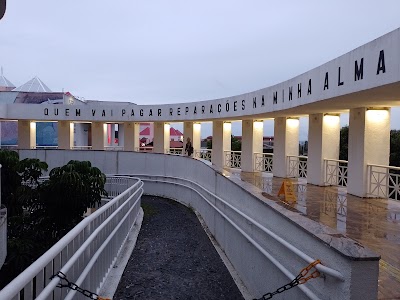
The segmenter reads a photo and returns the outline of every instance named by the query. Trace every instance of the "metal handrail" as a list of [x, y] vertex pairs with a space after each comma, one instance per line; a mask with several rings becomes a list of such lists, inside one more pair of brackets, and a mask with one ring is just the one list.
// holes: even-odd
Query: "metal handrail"
[[324, 158], [324, 161], [330, 161], [342, 163], [348, 163], [348, 161], [346, 160], [330, 159]]
[[383, 165], [371, 164], [367, 164], [368, 167], [378, 167], [387, 169], [400, 170], [400, 167], [390, 166]]
[[72, 149], [77, 150], [91, 150], [92, 148], [92, 146], [86, 146], [82, 145], [84, 146], [72, 146]]
[[[245, 232], [233, 221], [216, 206], [199, 192], [187, 185], [178, 183], [175, 181], [168, 181], [145, 179], [142, 178], [143, 181], [156, 182], [160, 182], [172, 184], [185, 187], [191, 189], [201, 197], [238, 231], [258, 250], [278, 268], [287, 278], [291, 280], [297, 276], [292, 273], [259, 244], [249, 235]], [[160, 177], [164, 177], [183, 180], [195, 185], [199, 187], [237, 212], [254, 225], [255, 225], [271, 237], [275, 239], [294, 253], [309, 263], [316, 261], [309, 256], [276, 235], [246, 215], [242, 213], [225, 201], [219, 197], [196, 183], [192, 181], [177, 177], [167, 176], [158, 176]], [[314, 267], [322, 273], [329, 275], [341, 281], [345, 281], [343, 275], [338, 271], [328, 267], [319, 264]], [[311, 299], [319, 299], [309, 288], [303, 285], [297, 286]], [[134, 175], [137, 176], [144, 176], [142, 175]], [[272, 233], [272, 236], [268, 233]]]
[[[93, 223], [97, 223], [98, 227], [92, 232], [89, 231], [89, 236], [76, 252], [64, 266], [60, 266], [62, 272], [68, 272], [75, 260], [79, 257], [78, 253], [82, 253], [92, 240], [96, 239], [97, 234], [106, 224], [112, 220], [114, 216], [124, 208], [134, 196], [138, 196], [134, 203], [126, 213], [125, 218], [129, 213], [136, 206], [143, 192], [143, 183], [139, 178], [131, 177], [125, 177], [131, 180], [133, 184], [119, 195], [84, 219], [70, 231], [44, 254], [33, 263], [23, 272], [18, 276], [9, 284], [0, 291], [0, 299], [12, 299], [18, 295], [41, 271], [44, 275], [44, 269], [74, 240], [81, 234], [88, 231], [89, 226]], [[56, 287], [59, 281], [59, 278], [53, 278], [42, 291], [38, 291], [39, 295], [37, 299], [47, 299]], [[89, 261], [87, 266], [82, 272], [88, 272], [88, 268], [91, 268], [92, 263]], [[107, 213], [111, 213], [105, 220], [104, 217]], [[94, 253], [93, 257], [98, 255]], [[101, 246], [103, 248], [104, 242]], [[99, 284], [98, 282], [92, 284]], [[120, 178], [123, 176], [117, 176]], [[120, 223], [124, 221], [122, 219]]]
[[[168, 178], [176, 180], [176, 179], [188, 182], [198, 187], [230, 208], [249, 222], [257, 227], [265, 233], [277, 241], [293, 253], [297, 255], [301, 258], [308, 263], [312, 263], [316, 260], [303, 252], [262, 225], [241, 211], [212, 192], [195, 182], [184, 178], [172, 176], [156, 175], [151, 175], [151, 177], [159, 177]], [[344, 282], [344, 276], [338, 271], [328, 267], [319, 264], [314, 267], [321, 272], [331, 276]], [[136, 174], [134, 175], [140, 177], [145, 176], [150, 176], [145, 174]], [[174, 181], [164, 181], [167, 183], [176, 184], [180, 185]], [[142, 178], [143, 181], [158, 181], [156, 180], [151, 180]], [[209, 204], [216, 208], [212, 203], [205, 199]], [[203, 198], [205, 197], [200, 194]], [[197, 193], [199, 191], [195, 190]], [[294, 277], [290, 278], [293, 279]]]

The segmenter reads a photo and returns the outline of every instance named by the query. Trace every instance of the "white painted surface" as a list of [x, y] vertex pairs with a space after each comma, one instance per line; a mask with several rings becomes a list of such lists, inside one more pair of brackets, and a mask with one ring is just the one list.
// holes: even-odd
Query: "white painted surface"
[[307, 182], [313, 184], [322, 186], [325, 185], [325, 172], [324, 159], [339, 159], [340, 133], [340, 117], [337, 115], [325, 115], [321, 113], [319, 114], [313, 114], [309, 116], [309, 128], [308, 145], [307, 178]]
[[199, 151], [201, 147], [201, 125], [202, 124], [193, 122], [187, 121], [185, 122], [184, 123], [184, 129], [183, 148], [185, 148], [186, 143], [188, 136], [191, 140], [194, 152]]
[[222, 168], [225, 164], [225, 155], [224, 151], [231, 151], [231, 123], [227, 122], [219, 121], [213, 121], [213, 128], [212, 151], [212, 163], [216, 166]]
[[348, 175], [348, 179], [347, 193], [361, 197], [368, 197], [368, 187], [367, 164], [385, 165], [389, 165], [390, 145], [390, 110], [369, 110], [365, 108], [350, 109], [349, 128]]
[[274, 149], [273, 168], [273, 172], [274, 176], [279, 177], [286, 177], [288, 173], [288, 169], [287, 156], [292, 155], [299, 156], [299, 120], [283, 117], [281, 118], [276, 118], [274, 124]]
[[61, 149], [72, 149], [72, 148], [74, 144], [74, 125], [72, 122], [66, 121], [60, 121], [57, 126], [58, 132], [58, 148]]
[[90, 125], [92, 126], [91, 130], [92, 138], [92, 149], [95, 150], [104, 150], [104, 146], [106, 145], [107, 141], [107, 129], [106, 124], [105, 124], [101, 122], [94, 122]]
[[[323, 112], [332, 112], [345, 109], [368, 106], [386, 106], [397, 105], [396, 101], [400, 95], [400, 29], [395, 30], [318, 67], [279, 84], [241, 95], [206, 101], [163, 105], [135, 105], [131, 103], [108, 105], [101, 105], [101, 103], [74, 106], [68, 105], [31, 105], [32, 109], [26, 110], [26, 104], [1, 104], [0, 118], [9, 119], [100, 121], [107, 122], [134, 121], [140, 122], [147, 121], [170, 122], [224, 119], [237, 119], [262, 117], [266, 118]], [[358, 79], [355, 64], [360, 67], [363, 60], [363, 78]], [[385, 64], [385, 71], [383, 72], [382, 56], [382, 52]], [[328, 89], [324, 84], [328, 73]], [[308, 88], [311, 80], [311, 93], [308, 93]], [[288, 98], [292, 90], [292, 101]], [[274, 93], [277, 97], [274, 105]], [[257, 105], [252, 105], [255, 99]], [[58, 115], [53, 109], [58, 109]], [[78, 114], [75, 109], [80, 109]], [[301, 93], [297, 93], [300, 87]]]
[[[229, 204], [311, 257], [321, 259], [324, 266], [337, 270], [344, 276], [344, 283], [328, 275], [324, 278], [313, 279], [301, 287], [285, 292], [286, 299], [309, 299], [303, 292], [308, 290], [321, 299], [376, 299], [377, 295], [378, 261], [375, 255], [352, 240], [336, 236], [336, 231], [304, 217], [299, 213], [289, 211], [276, 203], [263, 197], [258, 188], [234, 178], [229, 178], [197, 160], [185, 157], [148, 153], [113, 152], [105, 151], [19, 150], [20, 158], [33, 157], [47, 160], [50, 168], [64, 164], [72, 159], [90, 159], [93, 165], [110, 174], [135, 174], [145, 181], [144, 189], [146, 193], [168, 197], [186, 203], [200, 213], [215, 238], [252, 294], [256, 297], [273, 290], [290, 281], [285, 275], [201, 197], [209, 195], [208, 191], [215, 194]], [[266, 251], [276, 259], [292, 274], [296, 275], [308, 263], [269, 236], [218, 199], [211, 197], [209, 201], [236, 223], [245, 233], [249, 235]], [[355, 258], [347, 257], [351, 253]]]
[[241, 167], [242, 171], [247, 172], [254, 172], [254, 153], [263, 153], [263, 122], [258, 122], [254, 120], [242, 120], [242, 144], [241, 163]]
[[31, 149], [36, 147], [36, 123], [32, 121], [28, 120], [18, 120], [18, 148], [21, 149]]
[[139, 129], [140, 125], [139, 123], [131, 122], [126, 122], [120, 125], [123, 130], [123, 141], [124, 151], [135, 151], [139, 146]]
[[169, 150], [170, 146], [170, 125], [169, 123], [159, 122], [155, 122], [154, 125], [154, 129], [153, 152], [158, 153], [164, 153]]
[[75, 130], [74, 137], [74, 146], [88, 146], [89, 137], [88, 136], [89, 132], [89, 128], [90, 124], [86, 123], [74, 123]]

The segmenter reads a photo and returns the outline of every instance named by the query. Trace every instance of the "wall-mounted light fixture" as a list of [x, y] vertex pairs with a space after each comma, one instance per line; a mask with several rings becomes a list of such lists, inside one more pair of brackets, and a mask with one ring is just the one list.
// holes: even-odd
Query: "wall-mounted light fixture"
[[254, 123], [254, 126], [256, 129], [263, 128], [263, 120], [254, 120], [253, 125]]
[[339, 114], [325, 113], [323, 119], [323, 121], [328, 123], [329, 124], [338, 124], [336, 123], [340, 122], [340, 116]]
[[292, 127], [298, 127], [299, 125], [299, 118], [289, 117], [288, 117], [286, 121], [287, 126]]
[[370, 121], [381, 122], [385, 120], [388, 120], [390, 115], [389, 110], [389, 108], [385, 107], [368, 107], [366, 113], [366, 118]]

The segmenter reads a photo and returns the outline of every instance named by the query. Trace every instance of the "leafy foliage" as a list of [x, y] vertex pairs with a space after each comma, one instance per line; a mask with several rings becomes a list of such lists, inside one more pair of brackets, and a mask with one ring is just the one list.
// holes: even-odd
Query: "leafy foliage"
[[47, 215], [51, 215], [57, 223], [64, 227], [68, 224], [74, 225], [80, 222], [88, 207], [94, 207], [100, 204], [102, 196], [107, 194], [104, 188], [106, 177], [98, 168], [92, 167], [90, 161], [70, 161], [67, 165], [55, 168], [51, 170], [49, 180], [43, 184], [43, 205]]
[[37, 159], [25, 159], [20, 161], [17, 152], [0, 150], [0, 164], [2, 164], [2, 199], [8, 210], [8, 254], [5, 264], [0, 271], [0, 288], [21, 272], [68, 232], [78, 223], [82, 220], [87, 208], [100, 204], [102, 196], [107, 194], [104, 188], [106, 177], [98, 168], [92, 167], [89, 161], [70, 161], [67, 165], [50, 170], [49, 180], [43, 182], [39, 181], [43, 171], [47, 171], [48, 165]]
[[[231, 136], [231, 151], [241, 151], [241, 140], [232, 135]], [[208, 140], [207, 143], [207, 149], [212, 149], [212, 140]]]
[[349, 130], [349, 126], [345, 126], [340, 129], [340, 142], [339, 159], [342, 160], [348, 160], [348, 144]]
[[395, 166], [400, 167], [400, 130], [391, 130], [390, 135], [390, 163], [388, 163], [392, 166]]

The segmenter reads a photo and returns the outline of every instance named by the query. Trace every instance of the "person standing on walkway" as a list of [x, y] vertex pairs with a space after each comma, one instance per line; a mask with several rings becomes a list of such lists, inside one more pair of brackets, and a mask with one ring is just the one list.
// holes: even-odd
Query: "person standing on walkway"
[[190, 138], [188, 136], [185, 148], [185, 154], [186, 152], [188, 156], [191, 156], [193, 153], [193, 148], [192, 143]]

